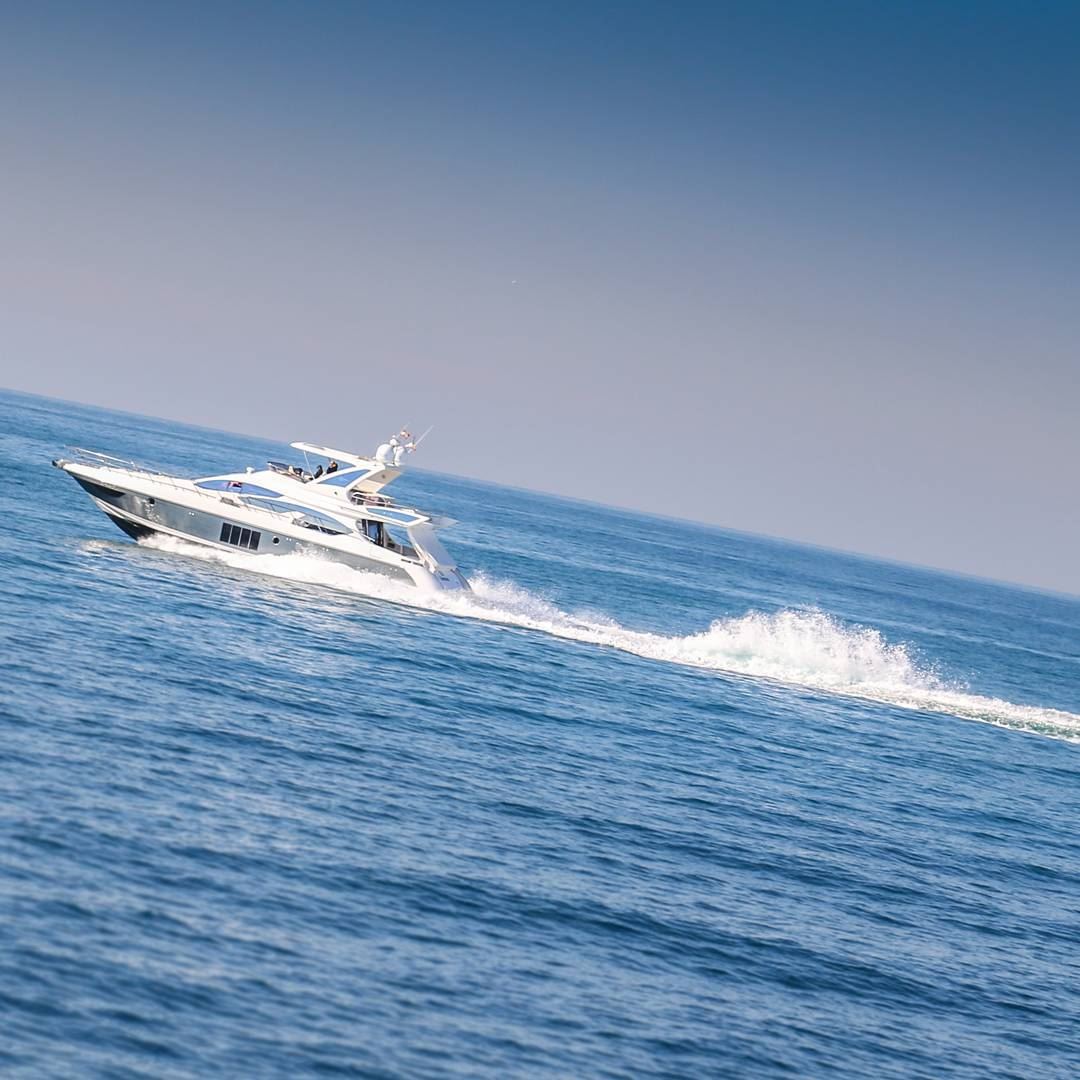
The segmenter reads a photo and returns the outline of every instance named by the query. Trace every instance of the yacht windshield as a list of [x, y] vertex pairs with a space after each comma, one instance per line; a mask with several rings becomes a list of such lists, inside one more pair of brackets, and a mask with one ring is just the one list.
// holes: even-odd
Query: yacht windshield
[[243, 501], [254, 508], [286, 515], [302, 515], [301, 525], [333, 533], [345, 533], [349, 531], [347, 526], [335, 518], [306, 506], [277, 499], [248, 498]]

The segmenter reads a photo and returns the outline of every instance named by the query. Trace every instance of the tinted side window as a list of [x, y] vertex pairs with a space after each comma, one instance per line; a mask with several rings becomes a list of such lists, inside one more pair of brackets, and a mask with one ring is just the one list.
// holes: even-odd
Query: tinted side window
[[220, 541], [235, 546], [242, 547], [252, 550], [257, 550], [261, 539], [261, 533], [251, 529], [234, 525], [226, 522], [221, 525]]

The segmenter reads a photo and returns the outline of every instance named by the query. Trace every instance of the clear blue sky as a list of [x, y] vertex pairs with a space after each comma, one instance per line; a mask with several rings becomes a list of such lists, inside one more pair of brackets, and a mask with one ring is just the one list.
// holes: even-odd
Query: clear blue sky
[[266, 435], [366, 447], [401, 423], [438, 425], [418, 465], [1080, 593], [1080, 350], [1080, 4], [1032, 2], [536, 3], [101, 3], [0, 6], [0, 385]]

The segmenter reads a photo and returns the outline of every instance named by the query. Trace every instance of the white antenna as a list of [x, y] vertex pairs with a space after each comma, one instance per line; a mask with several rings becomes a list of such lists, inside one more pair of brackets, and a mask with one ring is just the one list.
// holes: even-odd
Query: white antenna
[[415, 440], [413, 444], [414, 448], [418, 446], [423, 440], [433, 429], [435, 425], [431, 424], [420, 437]]

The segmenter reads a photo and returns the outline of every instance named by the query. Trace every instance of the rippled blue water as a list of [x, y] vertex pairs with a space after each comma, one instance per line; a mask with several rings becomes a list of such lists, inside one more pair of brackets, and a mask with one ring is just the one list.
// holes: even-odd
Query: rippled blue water
[[1080, 1071], [1080, 601], [414, 471], [399, 481], [400, 494], [462, 521], [445, 539], [477, 587], [473, 599], [433, 600], [310, 560], [288, 560], [261, 574], [249, 555], [218, 558], [126, 540], [49, 461], [69, 445], [87, 445], [197, 476], [282, 456], [278, 444], [3, 392], [0, 403], [0, 1068], [6, 1076], [770, 1076], [1069, 1077]]

